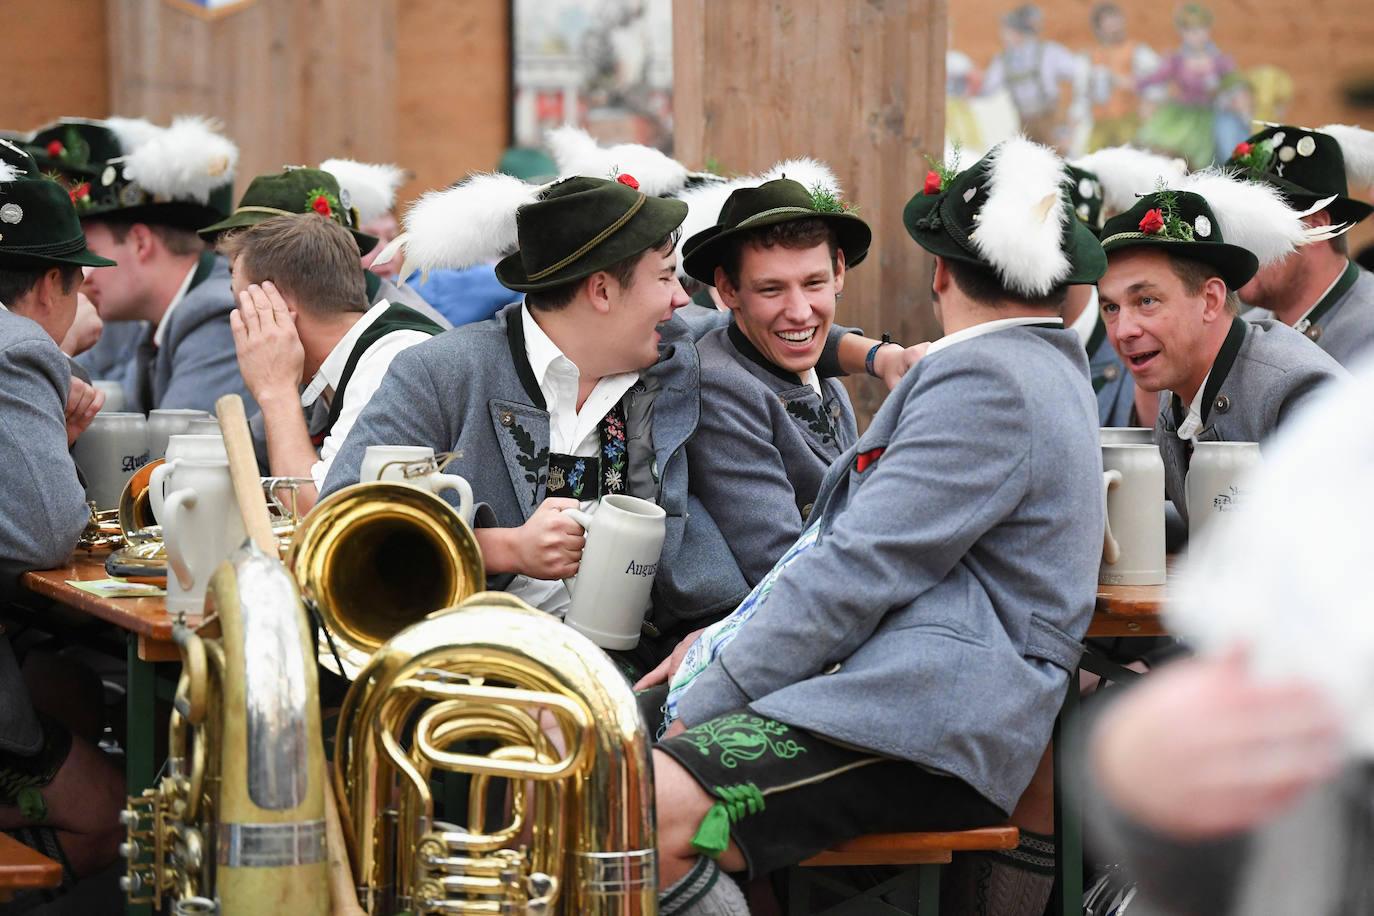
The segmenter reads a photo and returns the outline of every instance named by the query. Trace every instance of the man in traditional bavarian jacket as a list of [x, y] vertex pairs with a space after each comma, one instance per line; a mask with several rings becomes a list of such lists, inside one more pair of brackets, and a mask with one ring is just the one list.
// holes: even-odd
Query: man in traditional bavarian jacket
[[1260, 442], [1311, 398], [1324, 381], [1347, 374], [1335, 360], [1302, 335], [1276, 320], [1243, 321], [1236, 292], [1253, 277], [1259, 264], [1277, 261], [1303, 245], [1322, 243], [1330, 227], [1309, 227], [1270, 189], [1260, 184], [1237, 182], [1218, 174], [1194, 173], [1172, 188], [1147, 195], [1128, 211], [1107, 221], [1101, 236], [1109, 267], [1097, 286], [1109, 339], [1143, 390], [1161, 392], [1155, 434], [1165, 466], [1166, 493], [1186, 521], [1184, 481], [1195, 441]]
[[855, 418], [845, 389], [835, 377], [819, 377], [817, 368], [831, 328], [847, 269], [864, 259], [872, 236], [867, 224], [836, 201], [812, 193], [795, 180], [781, 179], [734, 191], [723, 206], [718, 224], [685, 241], [686, 273], [716, 289], [733, 317], [729, 326], [708, 332], [696, 342], [701, 361], [701, 422], [688, 447], [692, 489], [715, 520], [749, 586], [757, 584], [802, 532], [826, 469], [858, 438]]
[[[1340, 363], [1349, 367], [1351, 359], [1374, 342], [1374, 276], [1349, 259], [1347, 236], [1339, 235], [1301, 248], [1288, 257], [1262, 267], [1238, 292], [1243, 303], [1254, 308], [1244, 314], [1250, 320], [1273, 318], [1305, 334]], [[1353, 226], [1374, 211], [1374, 205], [1349, 197], [1349, 187], [1366, 187], [1374, 182], [1374, 132], [1344, 125], [1330, 125], [1316, 130], [1290, 125], [1268, 127], [1239, 144], [1226, 165], [1244, 179], [1262, 181], [1278, 189], [1289, 204], [1302, 212], [1321, 206], [1303, 218], [1310, 226]]]
[[1094, 604], [1103, 521], [1097, 415], [1083, 345], [1060, 318], [1066, 286], [1096, 282], [1105, 264], [1098, 241], [1073, 215], [1062, 192], [1063, 163], [1051, 150], [1017, 138], [958, 175], [933, 173], [903, 212], [907, 230], [935, 259], [936, 310], [946, 332], [893, 390], [867, 430], [825, 475], [807, 530], [732, 616], [700, 636], [673, 676], [670, 708], [687, 728], [658, 743], [655, 754], [662, 913], [743, 913], [744, 901], [721, 870], [759, 875], [802, 860], [846, 837], [873, 832], [968, 828], [1006, 822], [1041, 760]]
[[[324, 495], [357, 480], [365, 450], [371, 444], [432, 446], [437, 452], [461, 451], [449, 468], [469, 480], [476, 504], [474, 524], [491, 585], [555, 614], [567, 608], [567, 590], [559, 580], [577, 572], [584, 532], [561, 511], [615, 492], [653, 500], [667, 512], [666, 537], [656, 576], [650, 628], [628, 665], [637, 675], [653, 665], [683, 635], [735, 607], [748, 590], [709, 514], [688, 493], [686, 443], [697, 427], [700, 395], [699, 364], [690, 332], [672, 313], [688, 301], [676, 277], [675, 242], [687, 205], [641, 193], [633, 176], [624, 173], [615, 181], [577, 176], [538, 190], [505, 176], [480, 176], [426, 199], [423, 206], [454, 210], [453, 217], [419, 221], [442, 229], [442, 239], [412, 228], [406, 256], [428, 266], [463, 266], [449, 259], [460, 249], [503, 244], [502, 233], [514, 228], [519, 248], [496, 266], [501, 283], [526, 296], [487, 321], [455, 329], [399, 354], [341, 449], [325, 482]], [[488, 203], [470, 206], [474, 191]], [[509, 185], [518, 197], [499, 195]]]
[[[262, 413], [271, 475], [313, 478], [314, 486], [304, 486], [296, 493], [300, 512], [309, 510], [339, 448], [398, 353], [441, 332], [439, 326], [407, 306], [382, 301], [369, 307], [363, 273], [352, 237], [343, 227], [316, 213], [278, 216], [229, 233], [219, 243], [220, 251], [231, 261], [232, 287], [241, 307], [231, 318], [240, 370]], [[312, 409], [318, 404], [326, 419], [313, 438], [302, 409]]]
[[251, 398], [238, 372], [228, 318], [234, 306], [229, 286], [228, 262], [206, 249], [196, 230], [225, 216], [232, 201], [232, 183], [238, 148], [204, 119], [183, 116], [164, 129], [140, 120], [116, 118], [101, 122], [61, 122], [36, 134], [33, 146], [66, 177], [91, 250], [118, 262], [118, 267], [90, 274], [83, 289], [106, 322], [144, 322], [132, 352], [115, 354], [125, 361], [108, 374], [123, 383], [127, 409], [180, 408], [210, 410], [221, 395], [237, 392], [252, 412]]

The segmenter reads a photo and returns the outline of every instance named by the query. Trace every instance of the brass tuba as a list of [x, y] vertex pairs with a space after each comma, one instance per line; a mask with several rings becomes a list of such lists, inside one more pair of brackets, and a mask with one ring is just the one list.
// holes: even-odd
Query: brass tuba
[[438, 609], [451, 606], [486, 587], [482, 555], [470, 528], [447, 502], [429, 492], [402, 483], [382, 481], [352, 485], [327, 496], [297, 525], [285, 561], [295, 574], [305, 600], [317, 607], [330, 632], [361, 662], [398, 631]]
[[205, 620], [197, 633], [179, 625], [174, 632], [184, 661], [170, 719], [169, 761], [157, 786], [132, 799], [121, 818], [126, 827], [127, 872], [121, 883], [132, 902], [170, 903], [174, 914], [217, 913], [226, 916], [266, 913], [327, 914], [329, 906], [324, 810], [326, 785], [314, 654], [296, 583], [280, 561], [247, 542], [224, 562], [209, 581]]
[[[417, 914], [561, 913], [628, 916], [657, 913], [654, 795], [648, 737], [629, 685], [608, 657], [590, 641], [557, 620], [506, 594], [485, 592], [403, 629], [380, 648], [355, 680], [340, 712], [333, 773], [336, 793], [353, 834], [351, 857], [362, 906], [374, 916], [408, 910]], [[471, 775], [466, 826], [437, 824], [429, 781], [439, 770]], [[492, 777], [508, 790], [510, 817], [487, 808]]]

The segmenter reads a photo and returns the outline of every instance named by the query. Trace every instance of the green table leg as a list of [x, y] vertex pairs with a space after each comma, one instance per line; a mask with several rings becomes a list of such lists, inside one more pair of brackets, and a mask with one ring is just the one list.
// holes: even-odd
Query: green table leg
[[[156, 774], [155, 751], [156, 680], [154, 664], [138, 658], [137, 636], [131, 633], [127, 637], [127, 714], [125, 755], [126, 777], [126, 790], [131, 797], [141, 795], [144, 789], [151, 787]], [[126, 904], [126, 913], [132, 916], [152, 916], [151, 904]]]
[[937, 864], [925, 864], [918, 866], [918, 916], [940, 916], [940, 872], [943, 865]]
[[1083, 881], [1082, 867], [1083, 857], [1082, 816], [1079, 786], [1067, 778], [1068, 754], [1081, 752], [1081, 727], [1077, 671], [1069, 678], [1069, 687], [1054, 731], [1054, 762], [1056, 858], [1057, 879], [1055, 889], [1057, 904], [1052, 903], [1051, 912], [1058, 912], [1066, 916], [1079, 916], [1082, 911]]

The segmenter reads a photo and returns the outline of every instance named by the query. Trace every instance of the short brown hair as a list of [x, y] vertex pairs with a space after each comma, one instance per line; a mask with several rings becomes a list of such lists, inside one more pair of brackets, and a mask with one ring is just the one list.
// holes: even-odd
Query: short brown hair
[[[623, 290], [630, 288], [634, 281], [636, 269], [642, 259], [652, 251], [663, 256], [676, 247], [680, 234], [680, 227], [643, 251], [628, 257], [602, 270], [612, 276]], [[533, 310], [556, 311], [564, 308], [572, 302], [581, 286], [587, 278], [583, 277], [542, 291], [527, 293], [526, 302]]]
[[0, 268], [0, 303], [15, 305], [30, 292], [49, 271], [55, 268], [60, 271], [60, 279], [63, 294], [70, 294], [74, 286], [79, 285], [84, 277], [80, 266], [64, 264], [54, 264], [42, 267]]
[[[1208, 279], [1215, 278], [1222, 279], [1216, 268], [1202, 261], [1169, 254], [1170, 267], [1183, 285], [1185, 291], [1190, 295], [1200, 295]], [[1237, 317], [1242, 309], [1238, 293], [1227, 286], [1225, 306], [1227, 313]]]
[[368, 305], [365, 280], [356, 242], [351, 234], [340, 225], [315, 213], [276, 216], [247, 228], [227, 233], [218, 240], [217, 248], [233, 262], [238, 258], [238, 268], [249, 282], [258, 283], [269, 280], [299, 308], [320, 317], [338, 313], [367, 311]]
[[1008, 289], [998, 275], [990, 269], [952, 258], [945, 258], [945, 263], [953, 280], [966, 297], [983, 306], [996, 307], [1010, 300], [1020, 303], [1030, 308], [1062, 311], [1067, 296], [1068, 284], [1057, 285], [1043, 296], [1033, 297]]
[[815, 247], [823, 243], [828, 245], [833, 271], [838, 271], [838, 237], [836, 232], [825, 220], [805, 218], [766, 225], [740, 234], [732, 238], [722, 253], [722, 261], [720, 265], [733, 287], [738, 288], [743, 251], [746, 246], [753, 245], [763, 248], [781, 247], [792, 250], [803, 250]]

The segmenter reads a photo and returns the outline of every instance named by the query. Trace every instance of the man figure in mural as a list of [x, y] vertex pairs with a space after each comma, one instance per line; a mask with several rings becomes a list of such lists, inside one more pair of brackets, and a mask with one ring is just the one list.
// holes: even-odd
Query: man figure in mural
[[1142, 91], [1151, 86], [1168, 86], [1169, 98], [1144, 122], [1136, 139], [1137, 145], [1185, 158], [1191, 168], [1196, 169], [1210, 165], [1214, 158], [1213, 139], [1214, 103], [1224, 77], [1235, 69], [1234, 61], [1218, 49], [1211, 37], [1213, 14], [1207, 7], [1197, 3], [1188, 3], [1179, 8], [1173, 19], [1180, 36], [1180, 47], [1166, 58], [1158, 69], [1139, 83], [1137, 88]]
[[1039, 36], [1043, 16], [1038, 7], [1026, 4], [1015, 8], [1001, 17], [1000, 34], [1005, 49], [989, 63], [981, 91], [985, 96], [1004, 88], [1010, 93], [1021, 121], [1021, 131], [1030, 139], [1048, 145], [1066, 146], [1065, 125], [1070, 119], [1061, 115], [1061, 83], [1073, 84], [1079, 80], [1082, 68], [1076, 55], [1058, 43], [1042, 40]]
[[1091, 25], [1097, 43], [1086, 55], [1088, 67], [1085, 91], [1092, 106], [1092, 129], [1088, 140], [1087, 151], [1128, 144], [1132, 141], [1140, 127], [1139, 99], [1136, 92], [1136, 82], [1158, 70], [1160, 57], [1148, 45], [1127, 40], [1125, 14], [1116, 2], [1100, 2], [1091, 11]]

